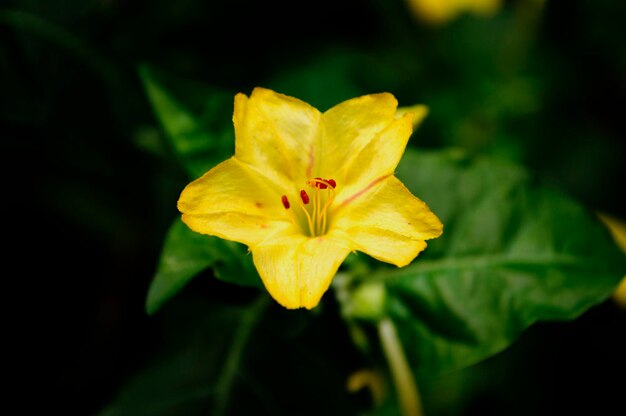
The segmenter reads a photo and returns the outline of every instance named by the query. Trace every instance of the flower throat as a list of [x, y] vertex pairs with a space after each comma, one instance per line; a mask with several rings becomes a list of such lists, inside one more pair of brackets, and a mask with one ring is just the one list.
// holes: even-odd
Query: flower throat
[[[311, 196], [305, 189], [301, 189], [299, 195], [301, 203], [298, 203], [303, 213], [306, 220], [306, 225], [302, 226], [304, 232], [308, 232], [308, 236], [314, 237], [326, 234], [328, 222], [328, 209], [332, 203], [335, 195], [336, 181], [331, 179], [316, 178], [307, 180], [306, 183], [311, 189]], [[281, 200], [285, 209], [289, 210], [291, 206], [287, 196], [282, 194]], [[296, 217], [299, 215], [294, 211]]]

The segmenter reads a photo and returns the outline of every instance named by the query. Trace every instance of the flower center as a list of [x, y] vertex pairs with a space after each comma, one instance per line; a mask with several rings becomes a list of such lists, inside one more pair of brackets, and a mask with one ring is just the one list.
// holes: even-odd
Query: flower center
[[[300, 189], [300, 203], [298, 205], [301, 209], [303, 216], [298, 212], [294, 212], [294, 222], [298, 221], [304, 232], [313, 237], [323, 235], [327, 232], [328, 218], [328, 210], [334, 198], [335, 194], [336, 182], [332, 179], [324, 179], [316, 178], [307, 180], [306, 183], [310, 189], [310, 194], [304, 189]], [[291, 206], [287, 196], [285, 194], [280, 198], [285, 209], [289, 210]]]

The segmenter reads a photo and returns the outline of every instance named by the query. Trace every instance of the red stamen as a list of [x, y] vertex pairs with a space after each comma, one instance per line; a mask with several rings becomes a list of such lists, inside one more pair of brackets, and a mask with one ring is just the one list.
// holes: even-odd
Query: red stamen
[[285, 209], [289, 209], [290, 208], [290, 204], [286, 195], [282, 195], [282, 199], [281, 197], [282, 203]]
[[309, 204], [310, 200], [310, 199], [308, 195], [305, 190], [301, 190], [300, 193], [301, 198], [303, 202], [305, 205]]
[[315, 187], [317, 187], [319, 189], [327, 189], [328, 186], [326, 184], [322, 178], [318, 177], [316, 178], [315, 179]]
[[336, 183], [334, 179], [328, 179], [327, 181], [329, 184], [333, 189], [336, 188]]

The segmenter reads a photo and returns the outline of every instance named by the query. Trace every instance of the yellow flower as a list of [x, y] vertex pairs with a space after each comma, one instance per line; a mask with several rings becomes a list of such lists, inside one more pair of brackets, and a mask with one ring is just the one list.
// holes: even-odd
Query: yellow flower
[[423, 202], [411, 194], [393, 174], [412, 131], [412, 121], [417, 111], [408, 111], [401, 117], [396, 116], [397, 100], [389, 93], [368, 95], [348, 100], [322, 113], [303, 101], [262, 88], [255, 88], [251, 95], [237, 94], [234, 101], [235, 155], [212, 169], [185, 187], [177, 204], [183, 220], [193, 231], [239, 242], [248, 246], [263, 283], [274, 299], [286, 308], [316, 307], [342, 262], [351, 251], [361, 251], [377, 259], [400, 267], [409, 264], [426, 246], [425, 240], [437, 237], [442, 233], [442, 224]]
[[428, 23], [435, 24], [442, 24], [452, 20], [462, 13], [469, 12], [481, 16], [490, 16], [496, 13], [501, 6], [501, 0], [408, 0], [411, 9], [416, 17]]
[[[626, 222], [606, 213], [598, 213], [599, 217], [609, 230], [615, 241], [624, 253], [626, 253]], [[618, 286], [613, 295], [613, 298], [617, 304], [626, 309], [626, 275]]]

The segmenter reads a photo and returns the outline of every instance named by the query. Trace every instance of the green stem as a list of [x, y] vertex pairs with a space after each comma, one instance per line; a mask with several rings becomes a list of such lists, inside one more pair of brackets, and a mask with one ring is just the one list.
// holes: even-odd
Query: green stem
[[395, 327], [391, 319], [387, 318], [383, 318], [378, 325], [378, 330], [384, 354], [388, 362], [403, 416], [423, 416], [420, 394], [402, 347], [400, 340]]
[[543, 13], [545, 0], [518, 0], [515, 4], [514, 15], [513, 19], [510, 23], [508, 33], [505, 34], [503, 41], [500, 61], [502, 71], [504, 76], [511, 76], [519, 74], [523, 67], [526, 63], [537, 34]]
[[235, 377], [240, 367], [245, 347], [249, 340], [255, 326], [262, 316], [265, 309], [269, 304], [269, 297], [266, 295], [261, 295], [258, 300], [247, 309], [241, 318], [241, 321], [233, 336], [233, 340], [224, 364], [223, 370], [217, 381], [215, 391], [215, 398], [212, 415], [219, 416], [226, 414], [227, 409]]

